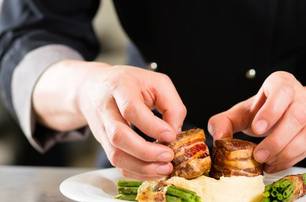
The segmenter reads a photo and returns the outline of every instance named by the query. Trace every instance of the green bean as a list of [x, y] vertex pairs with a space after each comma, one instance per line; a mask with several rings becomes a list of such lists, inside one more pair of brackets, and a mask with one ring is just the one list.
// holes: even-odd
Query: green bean
[[275, 189], [273, 188], [272, 187], [271, 195], [272, 197], [276, 197], [276, 195], [278, 194], [278, 190], [277, 192], [276, 187]]
[[281, 184], [281, 188], [283, 188], [283, 189], [287, 187], [292, 184], [289, 180], [287, 180], [283, 181], [283, 183]]
[[273, 188], [277, 188], [281, 186], [280, 185], [282, 182], [282, 180], [278, 181], [277, 181], [273, 184]]
[[283, 195], [280, 193], [277, 194], [277, 199], [281, 201], [283, 200]]
[[292, 185], [290, 186], [283, 192], [283, 196], [285, 199], [290, 197], [294, 190], [294, 186]]
[[117, 183], [118, 186], [121, 187], [138, 187], [143, 183], [140, 181], [133, 181], [119, 180]]
[[137, 194], [138, 192], [138, 187], [118, 187], [118, 190], [119, 194]]
[[189, 193], [179, 189], [176, 188], [178, 187], [173, 186], [169, 186], [167, 190], [167, 195], [175, 196], [182, 199], [182, 201], [191, 202], [195, 202], [196, 200], [196, 195], [191, 193]]
[[179, 198], [174, 196], [166, 195], [166, 201], [169, 202], [181, 202], [183, 201]]
[[270, 192], [269, 191], [265, 191], [263, 194], [264, 197], [267, 198], [270, 196]]
[[272, 187], [272, 184], [267, 185], [265, 187], [265, 191], [269, 191]]
[[198, 202], [202, 202], [202, 201], [201, 197], [197, 196], [196, 195], [196, 200], [194, 201]]
[[115, 198], [117, 199], [131, 201], [136, 201], [136, 196], [138, 195], [132, 194], [133, 195], [122, 194], [118, 194]]
[[179, 187], [175, 186], [172, 186], [174, 189], [182, 191], [188, 193], [195, 195], [198, 194], [196, 192], [189, 190]]
[[[190, 201], [199, 202], [203, 201], [201, 199], [201, 197], [197, 196], [197, 193], [193, 191], [179, 187], [173, 186], [171, 186], [170, 190], [170, 194], [171, 193], [171, 189], [173, 189], [172, 191], [175, 190], [180, 191], [184, 193], [189, 194], [191, 195], [189, 200], [186, 201]], [[186, 202], [185, 201], [187, 200], [183, 198], [182, 197], [182, 201]]]

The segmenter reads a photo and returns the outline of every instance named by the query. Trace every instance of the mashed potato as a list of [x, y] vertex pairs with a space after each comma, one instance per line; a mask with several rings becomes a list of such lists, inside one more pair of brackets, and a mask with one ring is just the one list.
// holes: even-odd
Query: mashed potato
[[201, 197], [203, 202], [256, 202], [261, 201], [265, 186], [263, 182], [263, 176], [262, 175], [254, 177], [237, 176], [229, 177], [222, 177], [219, 181], [213, 178], [202, 176], [192, 180], [187, 180], [183, 178], [179, 177], [172, 177], [167, 181], [176, 186], [194, 191]]

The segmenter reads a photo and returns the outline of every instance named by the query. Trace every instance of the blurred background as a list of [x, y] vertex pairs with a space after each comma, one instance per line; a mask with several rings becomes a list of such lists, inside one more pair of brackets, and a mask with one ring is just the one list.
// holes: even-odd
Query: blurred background
[[[101, 146], [96, 142], [92, 136], [84, 141], [72, 142], [59, 144], [54, 147], [45, 154], [41, 154], [34, 150], [28, 142], [16, 123], [6, 111], [1, 102], [0, 104], [0, 165], [29, 165], [52, 166], [67, 166], [88, 167], [92, 167], [96, 166], [98, 157], [101, 152]], [[101, 43], [101, 54], [98, 56], [97, 61], [103, 61], [112, 64], [127, 64], [127, 57], [126, 53], [128, 41], [118, 22], [111, 0], [103, 0], [103, 1], [93, 23]]]

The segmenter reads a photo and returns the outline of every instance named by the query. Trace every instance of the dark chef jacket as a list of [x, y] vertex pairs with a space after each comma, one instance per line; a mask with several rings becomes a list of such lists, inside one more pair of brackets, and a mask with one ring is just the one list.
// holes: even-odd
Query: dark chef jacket
[[[305, 86], [306, 80], [306, 1], [299, 0], [156, 0], [113, 0], [123, 28], [137, 47], [147, 63], [156, 62], [157, 70], [170, 76], [188, 110], [186, 121], [194, 126], [205, 128], [209, 117], [224, 110], [256, 93], [267, 76], [278, 69], [293, 73]], [[12, 77], [16, 68], [28, 54], [32, 51], [51, 44], [62, 44], [76, 51], [86, 60], [93, 60], [99, 52], [99, 45], [92, 26], [92, 21], [100, 2], [95, 0], [4, 0], [0, 21], [0, 58], [2, 95], [10, 111], [16, 115], [16, 108], [13, 101], [12, 88]], [[25, 81], [21, 80], [13, 85], [22, 86]], [[29, 65], [27, 74], [32, 73]], [[38, 142], [40, 137], [36, 137], [33, 129], [34, 136]], [[19, 122], [23, 117], [18, 117]]]

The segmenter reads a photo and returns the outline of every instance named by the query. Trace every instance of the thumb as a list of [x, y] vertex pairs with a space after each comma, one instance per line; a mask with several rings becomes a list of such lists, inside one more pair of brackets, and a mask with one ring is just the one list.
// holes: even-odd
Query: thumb
[[214, 140], [226, 138], [232, 138], [233, 132], [233, 127], [230, 120], [228, 118], [226, 114], [228, 112], [223, 112], [218, 114], [217, 114], [210, 118], [209, 122], [208, 123], [208, 130], [211, 135], [212, 135]]
[[215, 115], [210, 118], [208, 122], [208, 130], [211, 135], [212, 135], [214, 140], [226, 138], [232, 138], [233, 134], [239, 131], [244, 131], [247, 133], [249, 133], [248, 129], [250, 124], [251, 123], [254, 116], [250, 109], [252, 105], [252, 102], [253, 98], [244, 101], [237, 104], [228, 110], [224, 112]]

